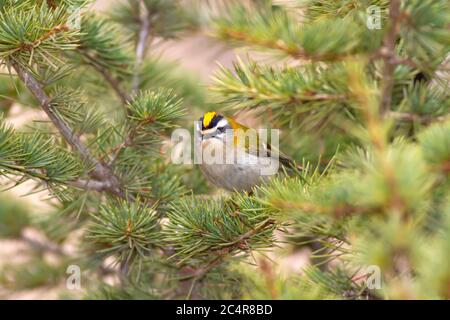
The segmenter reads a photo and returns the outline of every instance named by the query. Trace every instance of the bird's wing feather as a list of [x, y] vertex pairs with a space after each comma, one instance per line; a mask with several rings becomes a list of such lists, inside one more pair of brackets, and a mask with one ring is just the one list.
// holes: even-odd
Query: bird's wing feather
[[[259, 138], [257, 131], [249, 128], [237, 122], [231, 118], [226, 118], [235, 132], [234, 135], [234, 142], [236, 146], [239, 139], [238, 133], [240, 128], [244, 133], [248, 133], [248, 130], [254, 130], [255, 132], [257, 141], [256, 145], [250, 145], [250, 139], [245, 139], [245, 150], [249, 153], [255, 155], [263, 154], [269, 156], [278, 156], [281, 164], [287, 167], [293, 168], [298, 170], [302, 170], [302, 167], [298, 165], [288, 156], [272, 146], [270, 144], [262, 143]], [[261, 150], [263, 153], [258, 152]]]
[[[254, 155], [258, 155], [259, 150], [266, 151], [264, 145], [260, 143], [260, 139], [256, 130], [249, 128], [237, 122], [231, 118], [227, 118], [227, 119], [233, 130], [234, 138], [234, 145], [238, 147], [243, 147], [246, 152]], [[256, 140], [253, 144], [250, 138], [247, 139], [246, 140], [246, 136], [251, 137], [253, 134]]]

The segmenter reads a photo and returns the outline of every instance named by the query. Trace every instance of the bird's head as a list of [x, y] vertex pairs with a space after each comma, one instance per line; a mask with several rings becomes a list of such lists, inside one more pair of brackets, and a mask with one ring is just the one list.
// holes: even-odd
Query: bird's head
[[199, 124], [197, 128], [202, 140], [213, 139], [219, 139], [224, 140], [226, 135], [226, 131], [229, 129], [233, 129], [231, 119], [228, 118], [215, 112], [206, 112], [199, 120]]

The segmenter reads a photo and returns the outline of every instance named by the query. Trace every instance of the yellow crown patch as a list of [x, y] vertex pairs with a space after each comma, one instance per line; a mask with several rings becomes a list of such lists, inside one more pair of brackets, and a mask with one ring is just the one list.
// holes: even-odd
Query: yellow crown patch
[[217, 113], [215, 112], [208, 112], [204, 115], [203, 120], [203, 125], [205, 128], [209, 126], [212, 120], [213, 120]]

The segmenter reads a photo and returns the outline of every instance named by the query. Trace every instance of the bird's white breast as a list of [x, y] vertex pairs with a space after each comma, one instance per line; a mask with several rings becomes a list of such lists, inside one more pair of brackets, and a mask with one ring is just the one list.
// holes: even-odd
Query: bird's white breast
[[[269, 165], [266, 163], [261, 163], [261, 159], [254, 155], [246, 153], [244, 154], [240, 153], [239, 156], [231, 157], [234, 161], [226, 163], [226, 145], [222, 140], [216, 139], [208, 139], [197, 144], [201, 148], [202, 158], [201, 169], [208, 180], [219, 187], [224, 188], [231, 191], [236, 190], [240, 191], [242, 190], [249, 191], [255, 186], [268, 179], [271, 175], [264, 175], [264, 169]], [[223, 154], [222, 159], [219, 155], [213, 163], [210, 159], [206, 159], [213, 150], [218, 154]], [[275, 174], [278, 168], [278, 163], [272, 162], [268, 164], [277, 167], [272, 170]], [[266, 161], [276, 159], [265, 158]]]

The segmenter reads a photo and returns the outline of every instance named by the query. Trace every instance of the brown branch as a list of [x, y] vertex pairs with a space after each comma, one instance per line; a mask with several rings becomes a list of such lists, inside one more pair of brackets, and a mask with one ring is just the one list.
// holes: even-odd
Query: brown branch
[[445, 121], [450, 118], [447, 116], [440, 116], [434, 117], [430, 115], [422, 115], [411, 113], [405, 112], [389, 111], [387, 115], [392, 118], [400, 121], [404, 121], [413, 122], [417, 121], [424, 124], [427, 124], [434, 121], [440, 122]]
[[292, 102], [297, 102], [299, 103], [313, 101], [345, 101], [349, 99], [349, 96], [346, 94], [333, 94], [313, 93], [306, 93], [305, 95], [296, 97], [296, 96], [291, 97]]
[[120, 99], [125, 106], [131, 99], [131, 97], [125, 92], [121, 89], [119, 82], [108, 70], [99, 65], [95, 59], [88, 54], [78, 49], [79, 53], [86, 59], [88, 64], [94, 68], [98, 73], [102, 75], [104, 79], [108, 82], [114, 91]]
[[[196, 269], [192, 272], [192, 268], [187, 268], [187, 271], [191, 273], [177, 280], [183, 283], [190, 283], [187, 295], [185, 299], [189, 301], [191, 297], [197, 283], [201, 281], [207, 274], [219, 265], [223, 261], [224, 257], [231, 253], [234, 249], [238, 248], [242, 248], [244, 246], [248, 247], [247, 240], [257, 234], [258, 232], [275, 223], [273, 219], [268, 219], [258, 226], [239, 237], [225, 248], [218, 250], [216, 250], [217, 254], [212, 260], [203, 267]], [[183, 284], [180, 286], [183, 287]]]
[[446, 161], [442, 163], [438, 166], [438, 170], [442, 171], [445, 174], [449, 174], [450, 172], [450, 161]]
[[[141, 9], [144, 13], [142, 15], [140, 20], [141, 24], [136, 49], [136, 63], [135, 70], [133, 78], [133, 91], [137, 91], [139, 88], [139, 68], [142, 63], [146, 53], [147, 47], [147, 41], [149, 36], [150, 26], [150, 14], [147, 10], [142, 0], [141, 3]], [[89, 65], [93, 67], [96, 71], [102, 75], [104, 79], [108, 82], [117, 95], [121, 100], [125, 106], [131, 99], [130, 95], [121, 89], [119, 81], [106, 69], [97, 63], [95, 59], [87, 53], [82, 50], [78, 49], [78, 51], [87, 61]]]
[[77, 152], [81, 158], [83, 160], [94, 165], [94, 169], [91, 173], [92, 177], [100, 181], [104, 184], [102, 189], [110, 193], [123, 198], [127, 198], [120, 185], [118, 178], [113, 173], [110, 167], [102, 163], [95, 158], [81, 141], [80, 139], [68, 125], [53, 112], [51, 105], [51, 100], [44, 91], [42, 84], [37, 81], [33, 76], [18, 63], [14, 60], [10, 60], [10, 64], [26, 87], [27, 87], [38, 101], [41, 107], [58, 130], [66, 142], [71, 146], [73, 150]]
[[[140, 23], [140, 27], [136, 49], [136, 58], [135, 69], [133, 77], [133, 92], [138, 92], [140, 82], [139, 75], [139, 69], [144, 59], [147, 49], [148, 38], [150, 34], [150, 14], [146, 8], [144, 1], [140, 0], [140, 7], [141, 12]], [[100, 72], [111, 85], [121, 98], [125, 105], [130, 101], [130, 97], [122, 92], [117, 81], [105, 70], [99, 67], [93, 62], [93, 67]], [[138, 129], [140, 125], [132, 129], [124, 141], [112, 149], [111, 153], [115, 153], [110, 163], [111, 166], [116, 160], [122, 149], [126, 148], [132, 144]], [[93, 59], [87, 56], [88, 59], [92, 60]], [[127, 108], [127, 113], [129, 116], [129, 111]]]
[[146, 53], [149, 34], [150, 32], [150, 14], [146, 8], [144, 1], [141, 0], [140, 3], [141, 12], [140, 25], [140, 29], [138, 37], [138, 41], [136, 47], [136, 62], [134, 75], [133, 80], [133, 91], [138, 91], [140, 82], [139, 77], [139, 68], [142, 63]]
[[372, 62], [378, 59], [389, 59], [389, 60], [392, 64], [396, 66], [399, 65], [404, 65], [414, 69], [420, 68], [419, 67], [412, 59], [408, 58], [404, 58], [395, 56], [391, 56], [387, 50], [386, 51], [384, 47], [381, 47], [380, 49], [376, 51], [368, 57], [369, 61]]
[[353, 206], [349, 204], [342, 204], [338, 205], [330, 206], [317, 205], [313, 203], [304, 202], [300, 203], [290, 201], [274, 200], [273, 203], [276, 207], [284, 209], [298, 210], [304, 212], [312, 214], [328, 214], [337, 219], [348, 216], [353, 215], [360, 214], [364, 214], [370, 211], [370, 207], [365, 208]]
[[52, 37], [58, 33], [64, 31], [68, 31], [69, 27], [66, 25], [60, 25], [56, 26], [50, 30], [45, 34], [33, 42], [31, 43], [22, 43], [20, 47], [16, 50], [19, 51], [24, 50], [31, 51], [37, 47], [44, 41]]
[[55, 0], [47, 0], [46, 3], [47, 1], [47, 5], [53, 9], [57, 8], [57, 4]]
[[[23, 241], [33, 249], [43, 252], [49, 252], [53, 254], [57, 255], [63, 258], [70, 258], [71, 256], [63, 247], [62, 245], [55, 243], [47, 239], [38, 239], [34, 237], [31, 237], [24, 232], [22, 232], [20, 238]], [[102, 276], [110, 274], [117, 274], [117, 270], [112, 269], [101, 265], [98, 268], [98, 273]]]
[[69, 186], [85, 190], [91, 190], [101, 192], [106, 191], [110, 188], [109, 184], [102, 181], [94, 180], [89, 180], [77, 179], [79, 180], [69, 181], [66, 184]]
[[68, 256], [68, 254], [64, 251], [62, 247], [57, 244], [52, 242], [48, 240], [41, 240], [31, 237], [24, 233], [22, 233], [20, 239], [27, 243], [29, 246], [35, 249], [42, 251], [50, 252], [57, 255], [62, 256]]
[[123, 142], [113, 148], [111, 152], [108, 153], [110, 154], [114, 154], [110, 162], [108, 164], [113, 165], [117, 159], [121, 151], [126, 148], [132, 145], [134, 141], [135, 135], [136, 137], [137, 131], [139, 126], [136, 127], [130, 131], [128, 135]]
[[303, 94], [286, 96], [275, 94], [263, 94], [259, 92], [253, 88], [246, 86], [244, 90], [236, 90], [233, 92], [238, 92], [247, 95], [251, 99], [263, 99], [270, 100], [287, 101], [287, 103], [296, 103], [300, 104], [305, 103], [317, 101], [345, 101], [349, 99], [349, 96], [346, 94], [333, 94], [310, 92], [304, 92]]
[[275, 50], [278, 50], [283, 52], [294, 59], [312, 61], [342, 61], [348, 58], [348, 55], [326, 54], [312, 54], [305, 52], [303, 48], [296, 46], [289, 46], [282, 40], [267, 40], [252, 36], [236, 30], [229, 29], [224, 31], [224, 35], [232, 40], [239, 41]]
[[[102, 181], [94, 180], [89, 180], [77, 179], [79, 180], [74, 180], [63, 182], [61, 184], [81, 189], [88, 190], [94, 190], [100, 192], [107, 191], [110, 186], [109, 184]], [[13, 164], [11, 165], [2, 165], [7, 169], [30, 177], [42, 183], [47, 185], [51, 180], [42, 170], [36, 169], [32, 169], [19, 165]], [[16, 181], [16, 186], [18, 183]]]
[[[107, 156], [113, 154], [111, 160], [108, 165], [112, 166], [117, 159], [119, 155], [122, 150], [133, 145], [138, 134], [139, 129], [140, 129], [145, 125], [147, 125], [152, 123], [156, 120], [152, 117], [148, 117], [147, 119], [143, 121], [131, 128], [128, 134], [125, 138], [123, 142], [117, 145], [110, 150], [112, 151], [107, 152]], [[156, 133], [154, 134], [161, 136], [159, 137], [164, 137], [164, 135], [160, 133]]]
[[274, 224], [276, 222], [272, 219], [269, 219], [264, 222], [255, 228], [247, 232], [243, 235], [238, 238], [231, 246], [232, 249], [239, 247], [249, 239], [265, 228]]
[[412, 59], [408, 58], [393, 57], [392, 62], [395, 65], [404, 65], [414, 69], [414, 68], [418, 68], [418, 66]]
[[197, 281], [201, 280], [205, 275], [215, 267], [220, 264], [223, 258], [237, 248], [241, 248], [247, 245], [246, 241], [248, 240], [267, 227], [272, 225], [276, 222], [270, 218], [255, 228], [247, 232], [239, 237], [234, 241], [230, 244], [222, 249], [216, 250], [217, 256], [213, 259], [204, 267], [198, 269], [192, 274], [180, 280], [181, 281], [185, 281], [193, 278]]
[[51, 100], [45, 93], [41, 84], [29, 73], [16, 62], [11, 59], [11, 65], [17, 73], [19, 77], [25, 85], [31, 92], [39, 102], [44, 111], [65, 139], [80, 155], [83, 159], [95, 164], [99, 171], [103, 169], [92, 156], [89, 151], [81, 142], [79, 138], [65, 122], [58, 118], [51, 108]]
[[400, 8], [401, 0], [390, 0], [389, 12], [390, 28], [387, 32], [383, 40], [383, 46], [380, 51], [380, 53], [384, 61], [384, 67], [382, 75], [383, 82], [382, 87], [382, 93], [380, 107], [381, 114], [384, 115], [390, 110], [392, 99], [392, 91], [394, 84], [394, 70], [399, 61], [396, 56], [395, 48], [396, 40], [399, 31], [400, 23]]
[[298, 59], [313, 59], [309, 56], [300, 48], [296, 47], [288, 47], [283, 41], [263, 40], [238, 31], [232, 30], [227, 30], [223, 33], [228, 37], [235, 40], [249, 43], [268, 48], [277, 50], [282, 51], [286, 53], [292, 57]]

